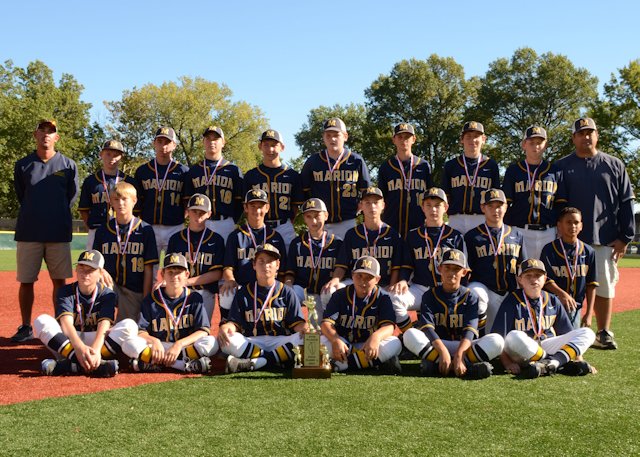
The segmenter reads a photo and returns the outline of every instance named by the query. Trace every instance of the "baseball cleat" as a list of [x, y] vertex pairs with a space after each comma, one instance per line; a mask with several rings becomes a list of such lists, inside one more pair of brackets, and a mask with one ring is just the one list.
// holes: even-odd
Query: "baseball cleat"
[[47, 376], [49, 376], [53, 375], [53, 373], [57, 365], [57, 361], [54, 359], [44, 359], [41, 363], [41, 373]]
[[381, 364], [380, 367], [383, 370], [393, 374], [402, 374], [402, 367], [400, 363], [400, 360], [398, 356], [394, 356]]
[[105, 378], [113, 377], [118, 373], [119, 365], [117, 360], [106, 360], [102, 361], [98, 368], [91, 373], [90, 374], [95, 377]]
[[471, 363], [467, 364], [467, 370], [463, 377], [464, 379], [473, 380], [478, 380], [487, 378], [491, 376], [493, 369], [492, 365], [488, 362], [480, 362], [478, 363]]
[[139, 360], [140, 359], [131, 359], [130, 362], [131, 367], [134, 372], [157, 373], [163, 370], [161, 366]]
[[241, 372], [246, 372], [253, 371], [254, 367], [254, 362], [250, 359], [243, 359], [234, 357], [230, 355], [227, 359], [225, 370], [226, 375], [227, 374]]
[[420, 372], [421, 376], [429, 377], [433, 377], [438, 376], [438, 364], [434, 362], [429, 361], [422, 359], [420, 366]]
[[559, 366], [559, 362], [556, 360], [546, 358], [540, 361], [532, 363], [522, 369], [519, 377], [525, 379], [532, 379], [537, 378], [543, 376], [549, 376], [555, 374]]
[[592, 372], [591, 366], [588, 362], [584, 361], [571, 361], [558, 368], [557, 372], [564, 375], [569, 376], [584, 376]]
[[33, 333], [31, 325], [20, 325], [17, 330], [17, 331], [11, 338], [12, 341], [18, 343], [27, 341], [33, 339]]
[[44, 359], [41, 363], [41, 373], [47, 376], [58, 376], [70, 373], [72, 373], [72, 367], [73, 365], [69, 359], [56, 360], [54, 359]]
[[592, 346], [593, 347], [598, 349], [609, 350], [613, 350], [617, 349], [617, 344], [614, 339], [614, 335], [613, 332], [606, 330], [608, 329], [604, 329], [596, 333], [596, 338]]
[[185, 365], [185, 372], [190, 373], [206, 373], [210, 371], [211, 365], [211, 361], [209, 357], [204, 356], [200, 358], [193, 360], [188, 361]]

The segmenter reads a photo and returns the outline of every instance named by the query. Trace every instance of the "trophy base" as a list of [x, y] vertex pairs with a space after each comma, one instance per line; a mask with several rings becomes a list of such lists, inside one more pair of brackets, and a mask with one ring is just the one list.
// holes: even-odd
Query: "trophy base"
[[294, 367], [292, 371], [292, 378], [297, 379], [331, 379], [332, 370], [331, 368], [317, 367], [300, 367], [296, 368]]

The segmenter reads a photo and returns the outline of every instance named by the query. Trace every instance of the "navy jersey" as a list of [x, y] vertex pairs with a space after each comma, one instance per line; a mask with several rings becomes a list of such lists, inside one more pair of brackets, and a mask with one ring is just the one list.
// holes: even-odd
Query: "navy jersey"
[[85, 178], [82, 185], [79, 202], [78, 211], [88, 211], [88, 219], [87, 224], [90, 229], [96, 229], [115, 216], [109, 213], [110, 207], [110, 192], [117, 182], [127, 182], [135, 186], [137, 185], [135, 180], [131, 177], [126, 175], [121, 171], [116, 172], [118, 176], [103, 174], [101, 170]]
[[525, 332], [528, 336], [540, 341], [550, 337], [566, 334], [574, 328], [563, 306], [557, 297], [545, 291], [541, 291], [541, 296], [537, 299], [529, 299], [529, 307], [525, 301], [523, 289], [511, 293], [504, 299], [495, 318], [491, 332], [506, 336], [511, 330], [519, 330]]
[[224, 261], [224, 268], [232, 268], [236, 282], [240, 285], [245, 285], [256, 280], [255, 271], [253, 268], [252, 262], [257, 246], [269, 243], [278, 249], [281, 255], [281, 271], [286, 270], [286, 249], [284, 241], [280, 234], [266, 225], [259, 229], [250, 229], [248, 224], [244, 224], [232, 232], [227, 239]]
[[598, 286], [596, 271], [595, 251], [592, 247], [580, 241], [576, 259], [576, 246], [564, 242], [559, 238], [544, 246], [541, 253], [541, 259], [547, 271], [547, 283], [554, 283], [574, 298], [579, 308], [581, 308], [586, 294], [587, 285]]
[[[191, 277], [199, 276], [211, 271], [221, 270], [223, 264], [225, 252], [225, 247], [223, 237], [207, 228], [200, 232], [195, 232], [186, 228], [170, 237], [168, 244], [167, 253], [180, 253], [186, 258], [189, 264]], [[211, 284], [191, 286], [192, 289], [197, 290], [205, 289], [213, 293], [217, 292], [217, 283], [209, 283]]]
[[510, 205], [506, 213], [504, 220], [507, 224], [519, 227], [523, 227], [527, 224], [546, 225], [556, 227], [558, 204], [566, 203], [566, 195], [562, 179], [562, 173], [558, 167], [544, 160], [538, 165], [528, 165], [525, 159], [510, 165], [507, 169], [505, 174], [502, 188]]
[[74, 282], [60, 288], [57, 293], [55, 308], [56, 319], [59, 321], [62, 316], [69, 315], [73, 318], [73, 325], [77, 331], [95, 332], [99, 322], [107, 319], [112, 325], [115, 319], [116, 297], [114, 291], [100, 284], [97, 284], [95, 295], [91, 294], [86, 296], [81, 293], [78, 288], [78, 283]]
[[395, 325], [395, 314], [390, 296], [377, 285], [368, 297], [358, 298], [352, 284], [333, 293], [323, 315], [323, 322], [328, 322], [334, 325], [338, 335], [352, 343], [364, 343], [379, 328], [386, 325]]
[[[518, 266], [526, 257], [522, 233], [516, 229], [507, 225], [503, 225], [503, 242], [500, 242], [501, 229], [489, 227], [490, 235], [484, 223], [467, 232], [464, 237], [468, 255], [468, 262], [471, 269], [471, 281], [481, 282], [494, 292], [501, 294], [514, 290], [518, 287], [516, 279]], [[494, 250], [500, 246], [496, 256]]]
[[308, 293], [320, 294], [322, 287], [331, 279], [331, 275], [334, 269], [337, 257], [342, 245], [342, 240], [334, 235], [327, 235], [326, 230], [325, 233], [324, 247], [321, 239], [316, 240], [311, 237], [311, 247], [308, 232], [296, 237], [289, 246], [287, 268], [286, 274], [295, 275], [294, 284], [298, 285], [304, 288], [308, 289]]
[[290, 335], [298, 324], [305, 322], [300, 303], [294, 291], [279, 281], [275, 281], [272, 294], [268, 301], [265, 305], [271, 287], [261, 287], [253, 281], [238, 289], [228, 315], [227, 321], [235, 324], [241, 333], [247, 336], [279, 336]]
[[381, 219], [394, 228], [404, 239], [411, 229], [418, 227], [425, 221], [421, 206], [422, 202], [422, 193], [433, 186], [430, 165], [423, 159], [414, 155], [410, 159], [400, 163], [396, 155], [382, 163], [378, 172], [378, 186], [383, 192], [385, 203], [385, 208]]
[[163, 286], [145, 297], [142, 302], [138, 325], [140, 332], [146, 332], [151, 336], [155, 337], [164, 342], [175, 342], [188, 336], [200, 330], [210, 333], [210, 324], [203, 304], [203, 300], [200, 294], [185, 287], [181, 295], [174, 299], [169, 299]]
[[388, 225], [382, 222], [380, 230], [368, 230], [362, 223], [347, 231], [342, 247], [339, 252], [335, 266], [343, 268], [350, 272], [357, 259], [363, 256], [374, 256], [380, 264], [380, 286], [389, 286], [392, 271], [408, 266], [409, 260], [403, 241], [398, 233]]
[[[493, 159], [482, 156], [480, 160], [467, 158], [461, 155], [445, 163], [442, 179], [442, 188], [449, 197], [449, 215], [464, 214], [482, 214], [480, 206], [481, 193], [490, 188], [500, 188], [498, 165]], [[466, 160], [466, 174], [464, 160]]]
[[270, 209], [265, 219], [268, 221], [281, 221], [293, 219], [294, 215], [294, 208], [300, 205], [304, 202], [304, 196], [299, 173], [295, 170], [285, 165], [275, 168], [268, 167], [262, 164], [257, 167], [250, 170], [245, 174], [243, 196], [250, 190], [257, 189], [265, 191], [269, 197], [269, 201]]
[[303, 188], [307, 198], [315, 197], [324, 201], [328, 209], [329, 217], [326, 223], [334, 223], [356, 218], [360, 192], [370, 186], [370, 180], [368, 168], [363, 158], [345, 147], [343, 156], [338, 164], [333, 158], [328, 158], [326, 151], [312, 155], [306, 160], [301, 173]]
[[39, 242], [70, 242], [72, 238], [72, 225], [71, 206], [77, 194], [78, 188], [78, 176], [76, 163], [59, 152], [45, 162], [34, 152], [16, 162], [14, 169], [14, 186], [17, 199], [20, 205], [15, 232], [15, 241]]
[[[407, 281], [413, 276], [412, 282], [418, 284], [428, 287], [432, 287], [440, 284], [441, 279], [437, 268], [439, 259], [443, 251], [449, 249], [456, 249], [466, 253], [466, 247], [462, 233], [455, 229], [446, 225], [439, 227], [422, 227], [411, 230], [406, 240], [409, 256], [409, 264], [401, 270], [401, 278]], [[438, 248], [435, 247], [439, 240]]]
[[[92, 249], [100, 251], [105, 260], [105, 268], [113, 278], [114, 283], [138, 293], [143, 292], [145, 265], [154, 265], [158, 263], [158, 256], [155, 236], [152, 227], [138, 218], [133, 217], [131, 224], [131, 232], [127, 240], [127, 234], [129, 230], [129, 224], [120, 227], [116, 222], [116, 218], [111, 220], [97, 229]], [[120, 230], [120, 242], [122, 246], [126, 245], [122, 253], [119, 245], [116, 230]]]
[[157, 164], [157, 176], [155, 170], [156, 160], [154, 159], [137, 168], [134, 176], [137, 183], [138, 200], [137, 208], [141, 211], [141, 216], [144, 221], [153, 225], [178, 225], [184, 223], [184, 209], [183, 200], [185, 196], [184, 191], [184, 185], [188, 168], [180, 163], [173, 161], [166, 165]]
[[460, 341], [464, 339], [472, 340], [478, 337], [478, 298], [474, 291], [462, 286], [453, 293], [445, 292], [441, 286], [429, 289], [423, 296], [418, 320], [413, 326], [424, 332], [431, 342], [440, 339], [454, 341]]
[[212, 204], [212, 212], [211, 219], [217, 220], [223, 217], [230, 217], [237, 221], [242, 213], [243, 189], [243, 177], [240, 168], [223, 157], [216, 170], [217, 162], [208, 159], [190, 166], [185, 183], [185, 197], [188, 198], [197, 192], [208, 196]]

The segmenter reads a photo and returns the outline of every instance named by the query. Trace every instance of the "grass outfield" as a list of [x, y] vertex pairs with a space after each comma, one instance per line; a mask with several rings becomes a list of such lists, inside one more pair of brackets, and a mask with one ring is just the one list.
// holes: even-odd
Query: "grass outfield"
[[[484, 381], [467, 382], [456, 379], [427, 379], [410, 376], [334, 375], [333, 380], [291, 380], [277, 373], [258, 373], [196, 378], [78, 396], [17, 404], [0, 408], [0, 439], [3, 444], [2, 455], [186, 455], [436, 455], [440, 456], [505, 455], [623, 456], [640, 454], [638, 417], [640, 413], [640, 390], [638, 361], [640, 357], [640, 310], [614, 315], [617, 340], [621, 349], [609, 352], [592, 350], [586, 355], [601, 373], [581, 378], [557, 377], [518, 381], [506, 376], [496, 376]], [[415, 372], [416, 364], [407, 365], [404, 371]]]

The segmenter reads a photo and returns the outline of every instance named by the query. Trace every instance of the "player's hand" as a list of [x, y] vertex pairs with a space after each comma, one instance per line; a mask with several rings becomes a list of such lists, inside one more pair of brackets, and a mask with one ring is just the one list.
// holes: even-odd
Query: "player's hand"
[[321, 293], [326, 294], [330, 294], [337, 289], [339, 282], [340, 284], [340, 279], [336, 278], [331, 278], [323, 287], [321, 291]]
[[586, 327], [590, 328], [592, 324], [592, 319], [593, 315], [588, 313], [581, 317], [581, 327]]
[[220, 347], [223, 348], [229, 345], [230, 341], [229, 337], [231, 337], [235, 332], [235, 326], [231, 324], [224, 324], [220, 326], [217, 338]]
[[466, 373], [467, 369], [466, 364], [465, 364], [462, 356], [460, 356], [456, 355], [453, 360], [452, 365], [453, 370], [456, 376], [461, 377]]
[[349, 352], [349, 348], [347, 344], [340, 338], [336, 338], [336, 340], [332, 343], [332, 347], [333, 359], [337, 361], [341, 361], [345, 362]]
[[519, 374], [521, 371], [520, 365], [514, 362], [508, 364], [506, 364], [504, 368], [505, 368], [506, 372], [515, 375]]
[[406, 280], [402, 280], [391, 286], [390, 285], [389, 291], [395, 294], [400, 295], [405, 294], [408, 290], [409, 289], [408, 284]]
[[225, 280], [221, 287], [219, 289], [219, 293], [222, 295], [230, 295], [231, 293], [237, 289], [238, 285], [236, 281], [234, 280]]
[[92, 347], [89, 347], [89, 354], [87, 358], [87, 360], [90, 366], [90, 371], [92, 371], [96, 369], [100, 366], [102, 359], [100, 352], [100, 351]]
[[182, 350], [182, 344], [178, 341], [172, 345], [172, 347], [165, 351], [163, 363], [164, 365], [169, 367], [173, 365], [179, 356]]
[[84, 345], [82, 347], [75, 349], [76, 357], [78, 361], [84, 370], [88, 372], [93, 371], [92, 362], [91, 358], [92, 356], [91, 351], [92, 353], [92, 347]]
[[380, 341], [378, 337], [373, 333], [367, 340], [363, 346], [362, 349], [366, 356], [368, 360], [373, 360], [378, 358], [379, 352]]
[[151, 347], [152, 353], [152, 363], [157, 364], [161, 364], [164, 359], [164, 348], [159, 339], [155, 338], [152, 343]]
[[451, 364], [452, 362], [451, 357], [448, 351], [443, 351], [443, 352], [440, 356], [439, 365], [438, 363], [440, 375], [447, 376], [451, 368]]
[[114, 283], [112, 276], [109, 273], [106, 269], [102, 269], [101, 272], [101, 278], [100, 280], [104, 286], [113, 289]]
[[164, 280], [159, 280], [161, 281], [157, 281], [153, 284], [152, 289], [154, 291], [162, 287], [166, 287], [164, 286], [166, 285]]
[[613, 248], [612, 256], [611, 257], [614, 262], [616, 262], [623, 257], [626, 251], [627, 245], [628, 244], [624, 242], [621, 240], [617, 239], [608, 245]]
[[574, 312], [577, 308], [577, 304], [575, 300], [571, 295], [566, 292], [562, 292], [564, 293], [559, 296], [560, 301], [568, 312]]

